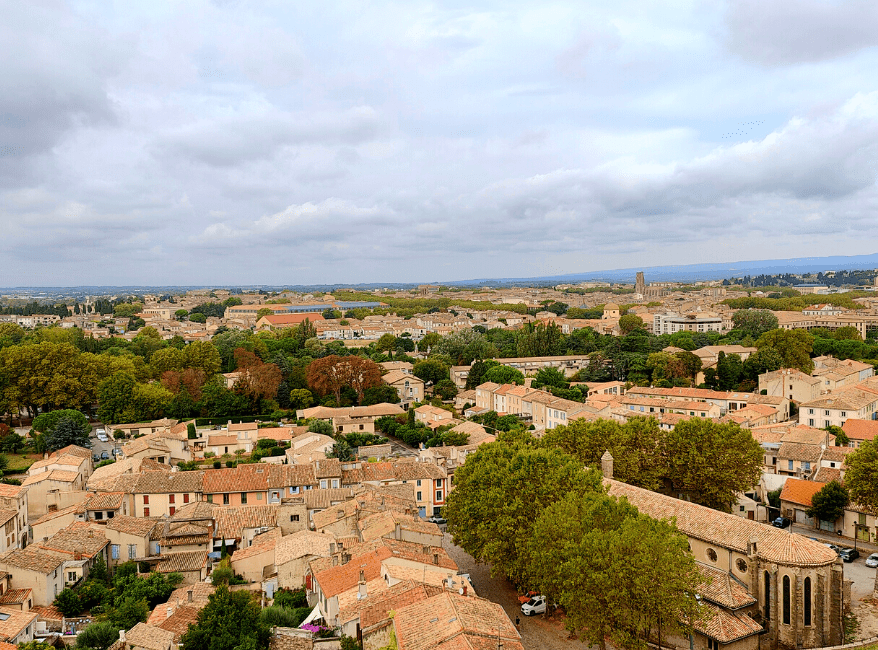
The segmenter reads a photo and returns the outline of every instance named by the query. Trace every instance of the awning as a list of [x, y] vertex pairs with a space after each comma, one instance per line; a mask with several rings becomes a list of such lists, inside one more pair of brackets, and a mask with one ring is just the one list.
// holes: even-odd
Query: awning
[[319, 605], [315, 605], [314, 609], [312, 611], [302, 622], [300, 626], [310, 623], [313, 621], [323, 619], [323, 616], [320, 611]]

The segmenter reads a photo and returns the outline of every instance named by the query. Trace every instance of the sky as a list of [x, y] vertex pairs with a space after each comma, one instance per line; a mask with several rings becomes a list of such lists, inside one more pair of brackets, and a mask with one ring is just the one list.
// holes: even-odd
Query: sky
[[541, 1], [255, 2], [229, 0], [173, 2], [0, 0], [0, 242], [0, 286], [297, 284], [448, 281], [482, 277], [530, 277], [629, 267], [827, 255], [869, 254], [878, 251], [878, 3], [868, 0]]

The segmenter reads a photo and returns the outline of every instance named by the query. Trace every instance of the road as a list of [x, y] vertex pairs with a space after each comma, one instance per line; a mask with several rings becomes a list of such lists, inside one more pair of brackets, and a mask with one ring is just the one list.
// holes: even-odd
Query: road
[[497, 577], [491, 577], [489, 565], [479, 564], [461, 548], [453, 544], [451, 535], [446, 533], [443, 546], [458, 565], [460, 572], [470, 574], [472, 582], [478, 596], [485, 598], [501, 605], [513, 622], [519, 617], [520, 623], [519, 628], [524, 648], [528, 650], [583, 650], [590, 647], [580, 641], [568, 639], [569, 634], [564, 628], [562, 622], [538, 616], [526, 617], [521, 612], [516, 590], [506, 579]]

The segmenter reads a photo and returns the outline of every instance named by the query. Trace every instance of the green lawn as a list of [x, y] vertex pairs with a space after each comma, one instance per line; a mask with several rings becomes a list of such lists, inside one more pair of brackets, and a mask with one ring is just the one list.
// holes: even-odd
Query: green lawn
[[8, 468], [6, 471], [7, 474], [16, 473], [24, 473], [35, 461], [42, 459], [42, 455], [38, 454], [5, 454], [8, 461]]

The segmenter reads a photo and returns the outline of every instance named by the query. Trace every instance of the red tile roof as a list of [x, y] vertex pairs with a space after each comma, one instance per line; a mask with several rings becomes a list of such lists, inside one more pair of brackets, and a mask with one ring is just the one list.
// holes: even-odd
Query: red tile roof
[[847, 436], [851, 439], [860, 440], [873, 440], [878, 434], [878, 420], [847, 419], [842, 427]]
[[826, 484], [815, 481], [809, 481], [788, 477], [780, 495], [780, 500], [785, 501], [804, 506], [811, 507], [813, 496]]

